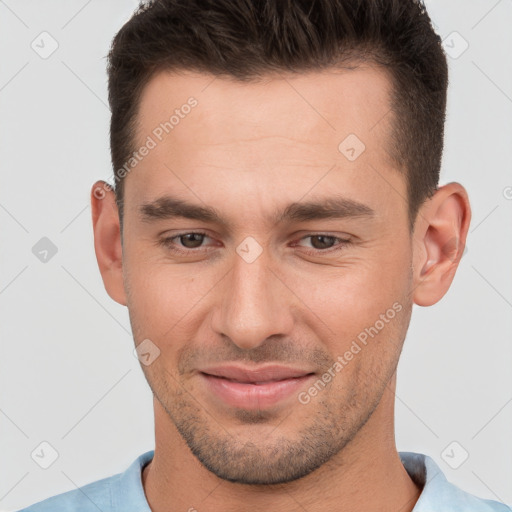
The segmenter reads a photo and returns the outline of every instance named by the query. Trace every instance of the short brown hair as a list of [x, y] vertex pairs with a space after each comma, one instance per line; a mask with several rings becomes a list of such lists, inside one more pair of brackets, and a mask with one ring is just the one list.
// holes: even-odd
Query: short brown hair
[[117, 174], [134, 152], [138, 108], [142, 90], [157, 71], [185, 69], [233, 78], [242, 81], [255, 80], [271, 72], [291, 71], [296, 72], [315, 71], [350, 63], [369, 62], [385, 67], [392, 78], [392, 114], [389, 154], [407, 180], [409, 218], [411, 230], [420, 204], [435, 192], [438, 182], [442, 156], [448, 75], [447, 63], [441, 40], [434, 30], [422, 0], [151, 0], [140, 3], [130, 20], [124, 24], [114, 38], [108, 56], [108, 89], [111, 112], [110, 143], [115, 182], [115, 192], [122, 225], [124, 174]]

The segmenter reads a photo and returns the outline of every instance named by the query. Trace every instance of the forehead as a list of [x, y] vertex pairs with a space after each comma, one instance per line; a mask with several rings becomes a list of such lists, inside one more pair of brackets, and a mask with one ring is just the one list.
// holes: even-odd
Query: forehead
[[[390, 172], [394, 165], [387, 153], [391, 117], [389, 75], [379, 67], [362, 65], [356, 68], [294, 74], [288, 73], [267, 75], [257, 81], [245, 82], [188, 71], [158, 73], [148, 82], [141, 96], [138, 112], [137, 148], [144, 146], [149, 136], [155, 144], [126, 179], [125, 194], [131, 189], [133, 199], [141, 203], [177, 187], [189, 197], [218, 199], [220, 204], [238, 191], [246, 197], [260, 196], [259, 206], [263, 207], [263, 197], [265, 185], [277, 194], [288, 193], [290, 200], [297, 200], [317, 181], [314, 192], [318, 195], [335, 187], [344, 188], [348, 196], [357, 199], [357, 188], [366, 190], [366, 196], [382, 194], [382, 186], [376, 191], [376, 173]], [[404, 187], [398, 181], [393, 187]], [[337, 172], [327, 172], [335, 166]]]
[[[198, 104], [193, 110], [194, 126], [194, 140], [198, 143], [226, 143], [261, 137], [279, 137], [292, 138], [310, 143], [328, 142], [349, 133], [355, 133], [362, 139], [374, 138], [385, 132], [385, 123], [378, 123], [389, 111], [390, 83], [388, 74], [382, 68], [362, 64], [354, 69], [343, 69], [299, 74], [283, 73], [266, 75], [258, 79], [244, 82], [233, 79], [188, 71], [162, 72], [155, 75], [144, 88], [139, 105], [139, 136], [151, 132], [157, 124], [168, 119], [175, 109], [179, 109], [192, 97], [196, 99]], [[179, 131], [173, 129], [173, 137], [177, 143], [192, 139], [184, 122]]]

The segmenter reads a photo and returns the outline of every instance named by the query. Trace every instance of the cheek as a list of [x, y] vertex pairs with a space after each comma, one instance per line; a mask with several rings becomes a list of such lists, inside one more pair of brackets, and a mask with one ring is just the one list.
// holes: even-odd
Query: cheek
[[311, 272], [301, 272], [288, 276], [297, 294], [314, 313], [336, 332], [348, 330], [352, 327], [373, 323], [396, 301], [402, 302], [407, 295], [409, 284], [409, 262], [403, 254], [400, 260], [395, 256], [354, 259], [337, 267], [327, 267], [323, 266], [313, 267]]
[[407, 324], [409, 278], [407, 250], [403, 250], [401, 254], [386, 253], [370, 258], [352, 260], [349, 264], [335, 268], [319, 267], [313, 272], [296, 274], [294, 278], [294, 288], [298, 296], [303, 299], [301, 319], [324, 345], [334, 361], [341, 355], [344, 359], [344, 374], [351, 374], [362, 365], [368, 369], [382, 367], [380, 361], [389, 361], [396, 358], [403, 340], [404, 328]]
[[143, 254], [138, 254], [126, 258], [125, 262], [126, 274], [125, 282], [128, 289], [128, 307], [133, 328], [137, 328], [137, 342], [139, 337], [158, 340], [185, 316], [186, 312], [190, 308], [187, 297], [193, 284], [194, 278], [184, 275], [182, 271], [178, 272], [176, 266], [156, 264], [144, 258]]

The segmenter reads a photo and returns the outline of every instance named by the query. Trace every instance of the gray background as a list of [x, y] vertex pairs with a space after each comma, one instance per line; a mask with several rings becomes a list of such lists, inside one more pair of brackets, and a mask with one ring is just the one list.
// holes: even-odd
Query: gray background
[[[0, 0], [0, 178], [0, 321], [2, 353], [0, 359], [0, 510], [12, 510], [124, 470], [140, 453], [153, 448], [152, 396], [133, 351], [127, 310], [110, 299], [104, 290], [94, 255], [89, 193], [93, 180], [110, 178], [105, 58], [111, 39], [136, 6], [136, 1], [54, 1]], [[512, 503], [512, 289], [511, 285], [512, 135], [512, 1], [430, 0], [428, 10], [449, 51], [450, 78], [445, 149], [441, 182], [459, 181], [468, 189], [474, 214], [467, 247], [451, 289], [439, 303], [429, 308], [415, 307], [398, 374], [396, 411], [397, 449], [422, 452], [432, 456], [451, 481], [473, 494]], [[60, 456], [48, 469], [42, 469], [30, 456], [43, 441], [50, 443]], [[58, 252], [42, 263], [31, 250], [44, 236], [51, 240]], [[53, 54], [44, 59], [30, 45], [49, 52], [53, 40], [39, 34], [46, 30], [59, 45]]]

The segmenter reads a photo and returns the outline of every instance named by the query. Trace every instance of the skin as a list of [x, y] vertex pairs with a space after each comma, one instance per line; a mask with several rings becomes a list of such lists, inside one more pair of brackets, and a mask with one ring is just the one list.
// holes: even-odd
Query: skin
[[[333, 70], [295, 75], [269, 75], [261, 82], [241, 83], [198, 73], [158, 73], [143, 90], [139, 114], [138, 148], [155, 127], [193, 96], [199, 103], [125, 178], [125, 208], [122, 240], [113, 191], [96, 192], [106, 184], [98, 180], [91, 191], [96, 256], [106, 289], [113, 300], [128, 307], [135, 343], [150, 339], [161, 353], [149, 366], [141, 365], [154, 396], [155, 426], [155, 456], [141, 475], [146, 496], [152, 511], [257, 511], [336, 510], [351, 511], [412, 510], [421, 490], [407, 474], [399, 458], [394, 439], [394, 406], [396, 369], [414, 303], [425, 307], [436, 303], [447, 293], [462, 254], [471, 216], [467, 192], [458, 182], [444, 185], [420, 207], [413, 233], [408, 230], [406, 180], [388, 154], [390, 80], [384, 71], [366, 64], [352, 70]], [[280, 363], [324, 374], [365, 328], [372, 326], [397, 302], [402, 308], [307, 405], [294, 395], [269, 408], [254, 411], [227, 406], [207, 389], [197, 371], [209, 365], [236, 362], [246, 364]], [[375, 215], [275, 223], [268, 216], [292, 203], [330, 197], [335, 193], [370, 206]], [[165, 194], [217, 209], [230, 225], [180, 218], [142, 221], [140, 206]], [[177, 237], [171, 245], [198, 252], [178, 256], [157, 241], [191, 231], [207, 233], [197, 244]], [[352, 132], [367, 146], [357, 159], [350, 162], [337, 147]], [[235, 251], [247, 236], [255, 238], [263, 252], [250, 264]], [[352, 240], [335, 253], [339, 239], [318, 240], [320, 234]]]

